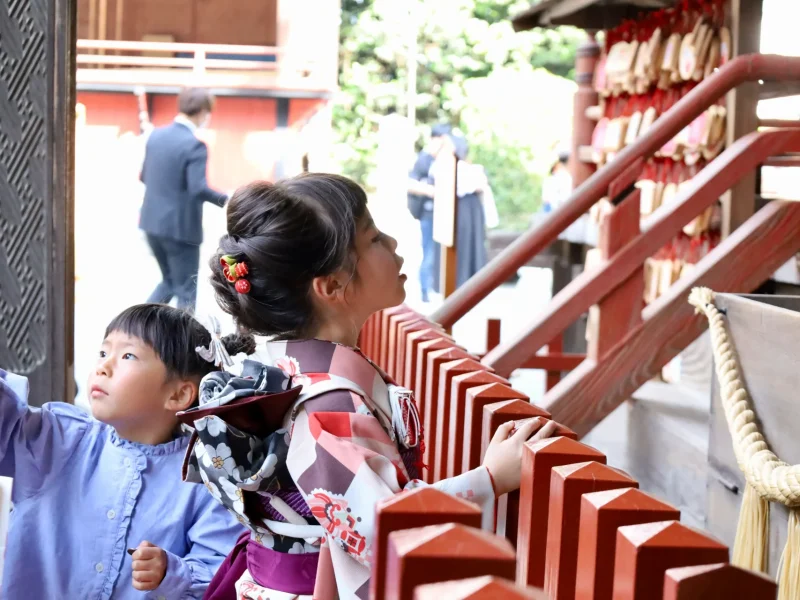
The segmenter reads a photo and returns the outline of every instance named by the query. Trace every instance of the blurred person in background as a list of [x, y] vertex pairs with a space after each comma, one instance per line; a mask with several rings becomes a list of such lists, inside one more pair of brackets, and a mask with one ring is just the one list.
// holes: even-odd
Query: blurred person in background
[[452, 129], [449, 124], [437, 124], [432, 127], [430, 141], [419, 154], [409, 176], [408, 195], [408, 206], [412, 216], [420, 222], [422, 241], [422, 258], [419, 275], [422, 297], [422, 301], [426, 303], [430, 301], [430, 292], [437, 287], [438, 275], [435, 270], [437, 263], [438, 245], [433, 238], [433, 220], [434, 180], [431, 171], [436, 158], [445, 147], [452, 148], [452, 141], [450, 137]]

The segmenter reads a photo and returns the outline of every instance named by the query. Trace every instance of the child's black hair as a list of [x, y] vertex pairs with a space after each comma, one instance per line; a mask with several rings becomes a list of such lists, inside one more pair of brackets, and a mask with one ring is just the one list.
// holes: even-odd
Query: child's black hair
[[[186, 311], [161, 304], [140, 304], [128, 308], [113, 319], [106, 329], [105, 337], [114, 332], [119, 332], [139, 339], [153, 349], [156, 354], [166, 367], [169, 376], [184, 379], [197, 376], [201, 377], [220, 368], [200, 357], [196, 350], [197, 346], [207, 347], [211, 340], [211, 335], [205, 327]], [[255, 340], [252, 335], [232, 334], [221, 339], [230, 356], [243, 352], [249, 355], [255, 351]]]

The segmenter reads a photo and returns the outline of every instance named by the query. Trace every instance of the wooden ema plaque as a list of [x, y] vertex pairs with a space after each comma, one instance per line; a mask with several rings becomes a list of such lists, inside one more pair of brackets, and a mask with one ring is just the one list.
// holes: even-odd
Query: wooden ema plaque
[[451, 523], [449, 524], [394, 532], [389, 535], [386, 578], [386, 600], [413, 600], [415, 587], [425, 584], [449, 581], [484, 575], [491, 575], [512, 580], [515, 569], [515, 558], [513, 549], [507, 540], [476, 528]]
[[458, 523], [468, 526], [480, 528], [482, 516], [480, 508], [475, 504], [430, 487], [425, 487], [398, 494], [378, 503], [376, 512], [375, 554], [373, 560], [373, 571], [371, 581], [371, 598], [383, 598], [385, 593], [386, 561], [388, 538], [391, 533], [399, 530], [417, 528], [439, 524]]
[[480, 466], [482, 457], [481, 437], [483, 429], [483, 416], [485, 407], [506, 400], [519, 400], [529, 404], [529, 398], [524, 394], [506, 385], [491, 383], [467, 390], [465, 398], [465, 422], [466, 436], [464, 442], [462, 465], [462, 472], [467, 472]]
[[[436, 429], [435, 440], [435, 451], [432, 463], [428, 463], [432, 470], [434, 483], [446, 478], [447, 458], [450, 447], [449, 433], [450, 433], [449, 419], [451, 408], [451, 385], [454, 377], [468, 373], [479, 371], [488, 371], [487, 367], [475, 359], [467, 358], [441, 364], [439, 374], [438, 402], [435, 420], [432, 424], [432, 429]], [[428, 443], [434, 445], [433, 440]]]
[[398, 328], [403, 323], [416, 323], [423, 319], [419, 313], [413, 312], [390, 316], [389, 323], [388, 340], [387, 353], [381, 368], [393, 378], [392, 372], [396, 359], [397, 348], [399, 339], [398, 334]]
[[574, 600], [575, 596], [580, 519], [581, 499], [584, 494], [622, 488], [637, 488], [638, 483], [621, 471], [600, 463], [591, 461], [583, 463], [573, 464], [552, 468], [551, 475], [550, 498], [547, 537], [547, 548], [545, 564], [545, 590], [552, 600]]
[[439, 384], [441, 367], [450, 362], [466, 359], [474, 359], [474, 357], [462, 349], [452, 347], [434, 352], [428, 354], [425, 390], [425, 397], [423, 419], [423, 425], [426, 438], [424, 457], [423, 462], [429, 466], [425, 480], [430, 484], [434, 479], [434, 461], [438, 431], [436, 426], [440, 396], [439, 395]]
[[661, 597], [664, 587], [664, 573], [671, 568], [728, 562], [728, 550], [726, 546], [697, 530], [675, 521], [653, 523], [620, 527], [617, 533], [613, 595], [614, 600], [650, 600]]
[[431, 327], [417, 331], [411, 332], [406, 339], [405, 348], [403, 355], [403, 376], [401, 379], [403, 385], [413, 391], [416, 391], [417, 355], [420, 344], [424, 342], [443, 339], [452, 342], [452, 339], [439, 329]]
[[575, 440], [563, 437], [556, 437], [525, 444], [523, 451], [519, 520], [517, 539], [517, 584], [543, 588], [544, 583], [551, 474], [553, 467], [590, 461], [606, 464], [606, 455]]
[[408, 387], [405, 382], [405, 360], [407, 347], [409, 336], [417, 332], [424, 331], [429, 331], [438, 327], [421, 317], [419, 320], [402, 322], [398, 327], [398, 335], [395, 360], [392, 364], [393, 370], [391, 374], [394, 380], [399, 384]]
[[624, 526], [671, 520], [680, 520], [680, 511], [669, 505], [638, 489], [630, 488], [596, 492], [583, 495], [581, 501], [575, 600], [612, 600], [613, 580], [617, 529]]
[[471, 579], [424, 585], [416, 588], [414, 599], [421, 600], [549, 600], [542, 590], [537, 590], [533, 588], [523, 588], [515, 586], [513, 582], [495, 577], [486, 576]]
[[663, 600], [728, 600], [739, 598], [750, 600], [775, 600], [778, 590], [777, 584], [770, 578], [762, 574], [742, 569], [729, 564], [714, 564], [668, 569], [665, 575]]
[[429, 354], [443, 350], [458, 349], [466, 354], [466, 351], [458, 346], [451, 340], [445, 337], [442, 337], [420, 342], [417, 347], [415, 360], [416, 362], [416, 371], [413, 389], [418, 404], [418, 408], [421, 416], [424, 415], [424, 405], [426, 401], [427, 393], [427, 374], [428, 358]]

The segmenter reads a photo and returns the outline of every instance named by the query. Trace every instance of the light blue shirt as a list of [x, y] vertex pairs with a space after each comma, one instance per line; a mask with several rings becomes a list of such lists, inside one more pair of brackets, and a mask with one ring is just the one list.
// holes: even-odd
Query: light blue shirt
[[[74, 600], [131, 599], [175, 600], [201, 598], [217, 569], [243, 529], [201, 485], [181, 482], [181, 467], [188, 440], [186, 436], [158, 446], [144, 445], [121, 439], [113, 428], [97, 421], [73, 405], [51, 402], [40, 409], [27, 406], [28, 380], [0, 369], [0, 475], [14, 477], [12, 497], [14, 504], [6, 550], [2, 598], [9, 600], [34, 598]], [[132, 587], [132, 561], [125, 549], [137, 547], [144, 539], [166, 550], [168, 561], [167, 574], [157, 590], [140, 593]]]

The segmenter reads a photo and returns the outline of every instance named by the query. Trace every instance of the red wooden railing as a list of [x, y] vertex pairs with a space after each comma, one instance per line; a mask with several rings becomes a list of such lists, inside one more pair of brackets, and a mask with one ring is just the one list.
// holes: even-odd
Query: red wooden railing
[[496, 288], [511, 277], [520, 268], [554, 241], [558, 235], [585, 213], [606, 194], [612, 183], [640, 160], [651, 156], [717, 100], [742, 83], [762, 80], [789, 81], [800, 79], [800, 58], [756, 54], [736, 57], [723, 66], [712, 76], [705, 79], [658, 119], [646, 134], [620, 152], [617, 157], [576, 189], [568, 201], [561, 205], [539, 226], [529, 231], [518, 239], [452, 295], [431, 317], [432, 321], [448, 329]]
[[[737, 58], [694, 89], [641, 138], [586, 183], [543, 226], [527, 234], [460, 290], [430, 319], [404, 306], [384, 311], [367, 322], [360, 339], [361, 348], [401, 384], [415, 391], [428, 442], [426, 481], [433, 483], [477, 467], [494, 432], [503, 422], [533, 418], [558, 420], [558, 437], [525, 445], [521, 490], [499, 499], [493, 533], [477, 530], [478, 509], [431, 488], [399, 495], [378, 508], [378, 544], [374, 559], [373, 598], [491, 598], [691, 600], [739, 597], [775, 600], [776, 584], [767, 578], [728, 565], [728, 549], [708, 535], [679, 523], [680, 511], [641, 490], [631, 477], [607, 464], [604, 455], [577, 439], [701, 332], [704, 323], [694, 316], [685, 299], [691, 286], [704, 285], [717, 289], [752, 290], [800, 248], [800, 203], [772, 202], [747, 221], [650, 306], [641, 310], [642, 263], [743, 175], [776, 154], [800, 153], [800, 129], [779, 127], [745, 136], [705, 168], [678, 199], [639, 224], [639, 192], [633, 185], [646, 159], [732, 86], [757, 79], [800, 80], [800, 59], [765, 56]], [[480, 361], [458, 345], [444, 330], [546, 245], [603, 195], [614, 199], [615, 207], [602, 226], [600, 249], [604, 262], [566, 287], [519, 338], [500, 344], [496, 324], [490, 331], [490, 352]], [[534, 354], [591, 305], [598, 305], [598, 332], [585, 359], [546, 395], [544, 405], [538, 408], [504, 379], [514, 368], [535, 363]]]
[[[475, 504], [429, 487], [397, 495], [379, 505], [370, 598], [381, 600], [436, 600], [518, 598], [541, 600], [709, 600], [738, 597], [760, 600], [775, 599], [777, 585], [766, 577], [729, 566], [727, 547], [705, 534], [679, 522], [679, 510], [638, 489], [638, 483], [627, 474], [606, 464], [606, 455], [576, 440], [577, 434], [560, 425], [557, 437], [525, 444], [520, 491], [499, 499], [495, 526], [489, 531], [479, 529], [483, 517]], [[551, 416], [467, 354], [438, 326], [410, 309], [399, 307], [374, 316], [363, 330], [360, 342], [362, 349], [406, 387], [415, 387], [428, 436], [440, 441], [429, 455], [425, 480], [434, 482], [477, 468], [490, 440], [501, 423], [531, 418], [546, 419]], [[396, 352], [389, 353], [391, 339]]]

